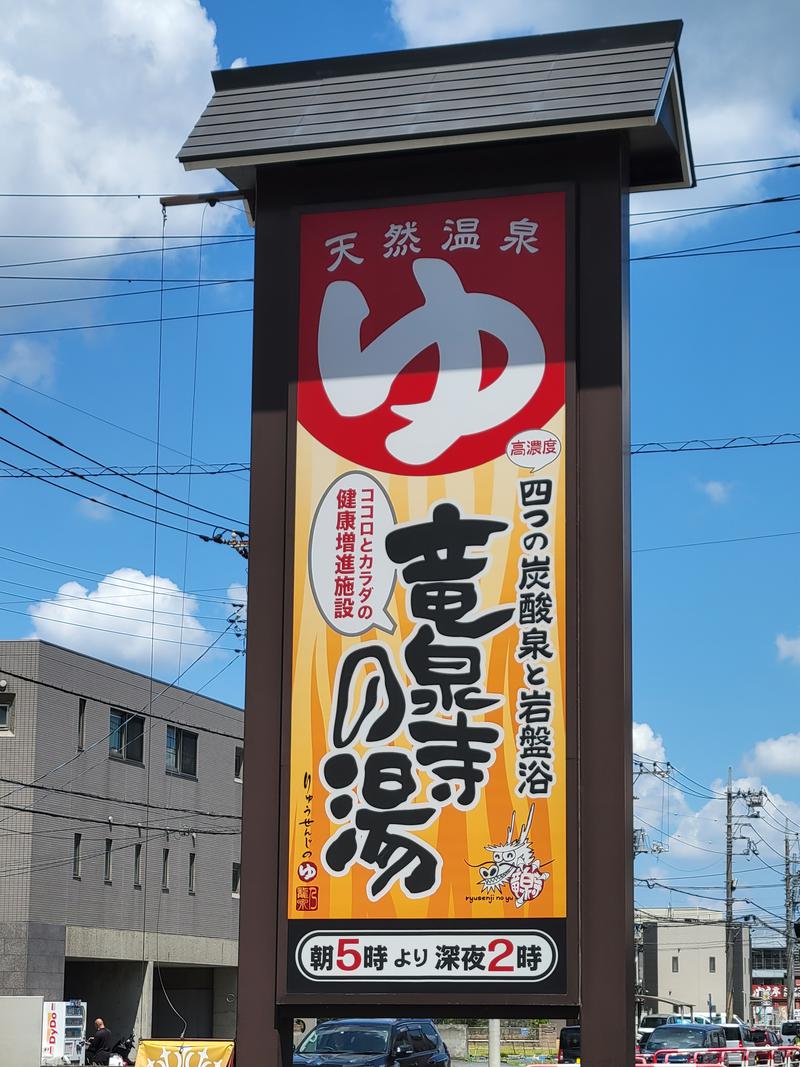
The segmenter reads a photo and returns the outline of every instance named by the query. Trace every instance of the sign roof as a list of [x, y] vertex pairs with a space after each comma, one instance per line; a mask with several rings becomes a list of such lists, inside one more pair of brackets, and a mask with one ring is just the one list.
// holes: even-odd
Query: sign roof
[[637, 189], [688, 187], [695, 182], [685, 117], [677, 51], [682, 22], [667, 21], [627, 26], [218, 71], [214, 73], [214, 95], [177, 156], [187, 169], [218, 168], [241, 189], [253, 188], [255, 166], [309, 159], [354, 156], [404, 150], [626, 129], [631, 151], [631, 187]]

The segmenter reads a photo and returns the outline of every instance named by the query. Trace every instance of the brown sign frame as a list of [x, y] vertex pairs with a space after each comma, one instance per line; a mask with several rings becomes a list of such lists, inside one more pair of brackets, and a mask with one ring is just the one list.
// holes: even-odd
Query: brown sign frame
[[[248, 1066], [281, 1048], [263, 1007], [274, 1003], [284, 1051], [294, 1008], [325, 1016], [355, 1006], [360, 1014], [432, 1014], [573, 1015], [583, 1008], [584, 1048], [592, 1047], [595, 1067], [615, 1067], [633, 1052], [633, 1000], [618, 993], [632, 987], [632, 798], [631, 777], [627, 290], [627, 144], [622, 133], [607, 133], [484, 150], [470, 147], [387, 158], [321, 162], [258, 170], [256, 196], [256, 272], [254, 326], [252, 529], [247, 716], [248, 775], [244, 787], [243, 859], [238, 1056]], [[292, 575], [292, 502], [300, 215], [304, 212], [471, 196], [511, 195], [556, 188], [569, 190], [567, 326], [568, 510], [568, 837], [570, 880], [568, 903], [568, 973], [566, 994], [534, 997], [508, 991], [424, 993], [424, 1002], [392, 992], [327, 994], [323, 1003], [287, 991], [285, 986], [286, 930], [285, 793], [287, 785], [290, 628], [286, 615]]]

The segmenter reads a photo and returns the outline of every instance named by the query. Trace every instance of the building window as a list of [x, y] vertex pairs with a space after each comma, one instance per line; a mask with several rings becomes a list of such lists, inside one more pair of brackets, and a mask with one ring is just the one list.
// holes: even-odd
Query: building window
[[112, 710], [110, 716], [109, 751], [110, 757], [136, 763], [143, 764], [143, 748], [145, 721], [143, 717], [120, 711]]
[[679, 973], [679, 956], [673, 956], [671, 960], [671, 967], [672, 973]]
[[81, 880], [81, 851], [82, 835], [79, 833], [74, 833], [73, 842], [73, 879]]
[[716, 973], [716, 958], [713, 956], [709, 956], [709, 973]]
[[169, 888], [169, 848], [162, 848], [162, 876], [161, 885], [162, 891], [168, 892]]
[[79, 700], [77, 726], [77, 752], [84, 752], [85, 744], [85, 717], [86, 699], [82, 697]]
[[235, 751], [235, 757], [234, 776], [235, 780], [239, 782], [243, 781], [243, 747], [240, 746], [236, 746]]
[[134, 888], [141, 888], [141, 874], [142, 852], [142, 845], [138, 842], [134, 847]]
[[105, 841], [104, 864], [104, 880], [106, 884], [111, 884], [112, 880], [112, 854], [113, 840], [107, 838]]
[[232, 863], [232, 896], [236, 898], [240, 897], [241, 868], [241, 864], [237, 862]]
[[189, 894], [195, 894], [196, 853], [192, 852], [189, 855], [188, 878], [188, 890]]
[[166, 751], [166, 771], [170, 773], [196, 777], [197, 771], [197, 734], [168, 724], [167, 730]]
[[0, 735], [13, 735], [14, 731], [14, 694], [2, 693], [0, 696]]

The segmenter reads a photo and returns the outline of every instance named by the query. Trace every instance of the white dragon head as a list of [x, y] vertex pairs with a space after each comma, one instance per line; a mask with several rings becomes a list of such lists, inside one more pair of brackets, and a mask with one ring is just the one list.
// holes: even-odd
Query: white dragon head
[[511, 822], [508, 828], [506, 842], [484, 846], [492, 855], [492, 864], [481, 866], [479, 871], [481, 884], [484, 890], [490, 892], [499, 891], [511, 878], [513, 872], [532, 865], [535, 859], [533, 850], [528, 839], [535, 806], [531, 805], [526, 822], [518, 837], [514, 840], [515, 812], [511, 816]]

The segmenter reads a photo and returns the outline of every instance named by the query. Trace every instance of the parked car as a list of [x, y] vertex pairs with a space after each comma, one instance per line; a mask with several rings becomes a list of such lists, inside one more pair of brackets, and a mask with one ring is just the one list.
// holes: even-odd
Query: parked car
[[581, 1045], [580, 1026], [565, 1026], [560, 1030], [558, 1046], [557, 1061], [560, 1064], [567, 1063], [565, 1064], [577, 1063], [581, 1057]]
[[[693, 1050], [709, 1048], [726, 1048], [726, 1035], [723, 1027], [716, 1025], [678, 1023], [660, 1026], [653, 1030], [639, 1049], [649, 1063], [663, 1062], [663, 1057], [659, 1059], [659, 1052], [672, 1049], [683, 1050]], [[690, 1062], [692, 1053], [688, 1052], [685, 1056], [670, 1056], [670, 1063]]]
[[770, 1028], [757, 1026], [750, 1028], [750, 1034], [753, 1045], [757, 1047], [778, 1045], [781, 1043], [780, 1038], [776, 1032]]
[[293, 1061], [294, 1067], [389, 1067], [401, 1060], [403, 1067], [450, 1067], [450, 1053], [431, 1019], [338, 1019], [321, 1023], [302, 1039], [294, 1052]]
[[796, 1020], [789, 1020], [782, 1023], [780, 1033], [782, 1044], [792, 1044], [800, 1033], [800, 1021]]
[[750, 1032], [755, 1051], [748, 1059], [748, 1063], [755, 1065], [772, 1063], [779, 1066], [785, 1062], [785, 1054], [781, 1052], [774, 1052], [775, 1047], [782, 1044], [781, 1038], [776, 1031], [767, 1027], [751, 1027]]
[[[723, 1027], [726, 1037], [726, 1044], [729, 1049], [743, 1049], [754, 1045], [750, 1028], [740, 1023], [724, 1023]], [[728, 1064], [732, 1067], [737, 1067], [743, 1063], [744, 1057], [741, 1052], [733, 1052], [728, 1057]]]
[[641, 1017], [637, 1031], [637, 1039], [639, 1044], [642, 1044], [653, 1030], [660, 1026], [682, 1023], [684, 1021], [681, 1016], [673, 1014], [649, 1014]]

